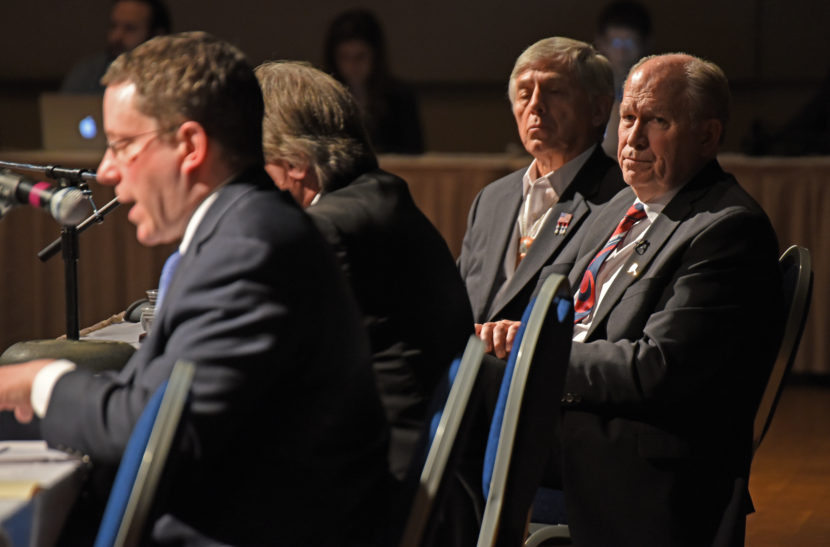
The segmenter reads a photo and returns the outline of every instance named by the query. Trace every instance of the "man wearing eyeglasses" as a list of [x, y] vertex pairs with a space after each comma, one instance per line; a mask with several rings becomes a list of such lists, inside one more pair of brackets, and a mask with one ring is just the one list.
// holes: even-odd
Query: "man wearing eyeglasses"
[[[328, 246], [289, 194], [277, 190], [263, 169], [262, 132], [263, 99], [254, 73], [238, 50], [201, 32], [156, 38], [119, 57], [105, 75], [104, 124], [109, 146], [97, 172], [99, 182], [114, 186], [120, 202], [130, 205], [129, 220], [137, 226], [137, 239], [146, 246], [179, 241], [180, 258], [149, 336], [120, 373], [93, 375], [65, 361], [33, 361], [0, 369], [0, 407], [33, 424], [49, 444], [88, 454], [96, 470], [117, 464], [142, 407], [180, 358], [197, 363], [182, 437], [169, 464], [176, 466], [151, 535], [156, 544], [368, 544], [386, 479], [387, 428], [374, 386], [366, 338], [356, 306]], [[317, 526], [318, 515], [325, 515], [326, 526]]]

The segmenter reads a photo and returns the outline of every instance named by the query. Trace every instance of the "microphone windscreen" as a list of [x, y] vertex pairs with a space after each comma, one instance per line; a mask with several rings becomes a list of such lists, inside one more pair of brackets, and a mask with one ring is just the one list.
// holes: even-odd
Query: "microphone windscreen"
[[55, 193], [50, 202], [50, 213], [61, 225], [68, 226], [76, 226], [92, 213], [92, 208], [90, 203], [82, 191], [73, 187], [62, 189]]

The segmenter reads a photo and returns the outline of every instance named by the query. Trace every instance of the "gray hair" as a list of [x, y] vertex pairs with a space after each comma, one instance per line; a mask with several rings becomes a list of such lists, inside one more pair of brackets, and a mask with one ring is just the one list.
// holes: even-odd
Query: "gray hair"
[[263, 121], [263, 145], [266, 162], [283, 160], [313, 168], [323, 192], [331, 191], [350, 182], [351, 178], [364, 171], [377, 168], [377, 161], [369, 142], [358, 106], [346, 88], [330, 76], [306, 63], [285, 61], [266, 62], [254, 70], [262, 88], [265, 102], [265, 115]]
[[584, 42], [564, 37], [552, 37], [543, 39], [533, 44], [523, 51], [517, 59], [511, 73], [508, 85], [508, 95], [512, 104], [516, 91], [515, 82], [520, 74], [531, 67], [545, 67], [555, 63], [562, 63], [569, 67], [577, 76], [582, 86], [592, 101], [596, 97], [604, 96], [614, 98], [613, 74], [610, 62], [591, 45]]

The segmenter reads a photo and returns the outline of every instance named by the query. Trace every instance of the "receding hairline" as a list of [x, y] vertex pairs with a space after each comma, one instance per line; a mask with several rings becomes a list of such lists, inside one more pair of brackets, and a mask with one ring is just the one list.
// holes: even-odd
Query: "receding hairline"
[[660, 76], [659, 71], [684, 87], [681, 91], [686, 102], [685, 108], [691, 122], [696, 124], [712, 118], [720, 121], [723, 127], [722, 140], [731, 114], [731, 96], [728, 79], [722, 69], [715, 63], [688, 53], [678, 52], [644, 57], [632, 67], [626, 79], [625, 87], [627, 90], [633, 75], [649, 67], [653, 75]]

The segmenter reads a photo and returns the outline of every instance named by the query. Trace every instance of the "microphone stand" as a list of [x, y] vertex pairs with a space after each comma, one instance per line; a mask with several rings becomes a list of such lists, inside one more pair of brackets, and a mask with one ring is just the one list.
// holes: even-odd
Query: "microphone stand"
[[75, 227], [69, 226], [61, 226], [61, 242], [62, 256], [64, 261], [65, 293], [66, 335], [68, 340], [79, 340], [79, 317], [78, 294], [77, 265], [79, 254], [78, 233]]
[[[80, 223], [75, 228], [78, 235], [96, 223], [102, 223], [105, 215], [109, 213], [119, 205], [118, 198], [116, 197], [95, 212], [86, 219]], [[42, 262], [46, 262], [60, 250], [62, 249], [62, 236], [53, 241], [48, 245], [38, 252], [38, 257]]]
[[61, 226], [61, 236], [39, 252], [37, 257], [44, 263], [61, 249], [64, 263], [66, 306], [66, 337], [70, 340], [79, 340], [79, 319], [77, 266], [79, 255], [79, 246], [78, 235], [94, 223], [103, 223], [103, 216], [119, 205], [117, 198], [114, 198], [100, 210], [93, 205], [93, 214], [77, 226]]
[[30, 164], [0, 161], [0, 167], [16, 170], [20, 170], [38, 173], [58, 181], [61, 187], [76, 185], [83, 191], [92, 204], [94, 213], [77, 227], [62, 225], [60, 237], [38, 253], [38, 258], [44, 262], [56, 253], [60, 248], [64, 262], [66, 306], [66, 337], [70, 340], [79, 340], [78, 282], [77, 265], [79, 254], [78, 234], [94, 222], [103, 222], [103, 216], [118, 205], [117, 198], [112, 200], [99, 211], [92, 200], [91, 192], [88, 187], [87, 181], [97, 181], [95, 172], [87, 169], [74, 169], [57, 166], [42, 166]]

